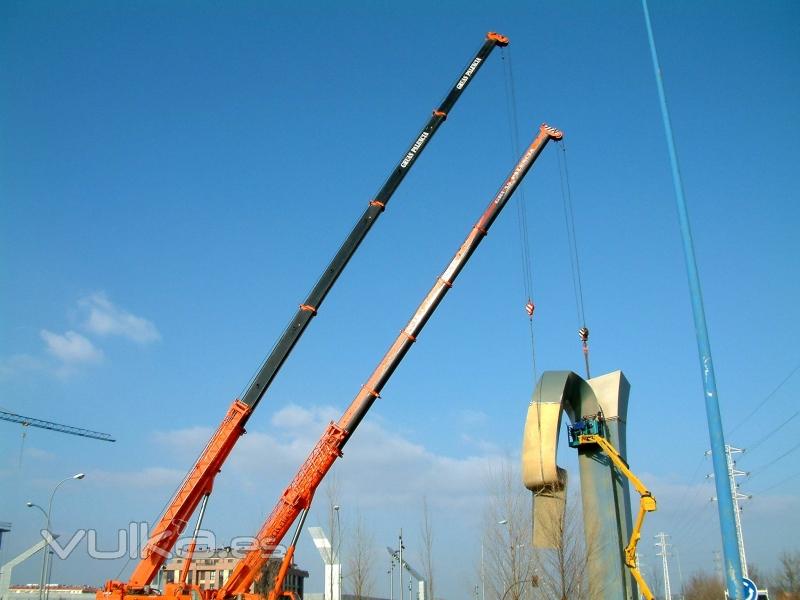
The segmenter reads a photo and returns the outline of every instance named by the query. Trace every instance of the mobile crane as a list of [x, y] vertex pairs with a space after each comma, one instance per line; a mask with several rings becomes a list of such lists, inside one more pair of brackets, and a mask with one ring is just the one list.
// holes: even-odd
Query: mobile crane
[[657, 507], [656, 500], [652, 494], [642, 482], [631, 470], [614, 446], [609, 442], [604, 433], [604, 419], [602, 413], [577, 419], [574, 424], [568, 427], [569, 446], [575, 448], [593, 445], [599, 446], [612, 462], [617, 469], [630, 481], [640, 496], [639, 511], [628, 543], [624, 550], [624, 560], [625, 564], [638, 584], [639, 590], [646, 600], [654, 600], [654, 595], [645, 581], [639, 569], [636, 554], [636, 549], [641, 536], [641, 530], [646, 514], [655, 511]]
[[[246, 423], [319, 308], [330, 290], [408, 172], [492, 51], [497, 46], [506, 46], [509, 40], [500, 34], [489, 31], [480, 49], [460, 75], [439, 107], [434, 111], [422, 130], [371, 201], [277, 342], [240, 399], [234, 400], [217, 429], [193, 466], [187, 474], [156, 524], [128, 581], [107, 581], [97, 595], [98, 600], [121, 600], [126, 596], [149, 595], [151, 582], [166, 560], [195, 510], [200, 506], [195, 532], [199, 530], [202, 518], [217, 474], [238, 440], [245, 432]], [[190, 564], [195, 544], [194, 536], [185, 561]], [[186, 588], [185, 584], [174, 589], [177, 591]]]
[[236, 566], [225, 583], [217, 590], [203, 590], [206, 599], [225, 600], [239, 596], [246, 600], [256, 600], [257, 596], [248, 593], [249, 587], [260, 577], [263, 566], [301, 512], [308, 509], [318, 487], [334, 463], [343, 453], [343, 449], [393, 373], [403, 359], [473, 253], [534, 162], [551, 139], [558, 140], [563, 137], [560, 131], [547, 125], [542, 125], [536, 138], [526, 150], [446, 268], [351, 403], [337, 423], [331, 422], [280, 498], [255, 538], [251, 548]]

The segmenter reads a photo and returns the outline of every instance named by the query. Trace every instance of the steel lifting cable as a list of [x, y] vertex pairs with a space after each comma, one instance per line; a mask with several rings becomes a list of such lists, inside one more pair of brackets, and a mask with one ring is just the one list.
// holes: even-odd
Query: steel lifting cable
[[589, 337], [589, 330], [586, 324], [583, 290], [575, 224], [565, 143], [562, 138], [559, 142], [562, 152], [558, 154], [561, 189], [564, 208], [565, 222], [570, 253], [570, 265], [578, 320], [581, 324], [578, 334], [582, 344], [587, 379], [590, 378], [589, 353], [588, 341]]
[[[541, 390], [537, 389], [537, 382], [538, 378], [535, 347], [535, 335], [533, 323], [533, 316], [535, 309], [533, 299], [533, 261], [529, 233], [527, 213], [527, 204], [525, 192], [525, 182], [518, 189], [520, 196], [516, 203], [520, 253], [524, 296], [526, 300], [525, 308], [528, 318], [532, 372], [532, 381], [536, 397], [537, 430], [540, 471], [542, 468], [543, 460], [541, 416]], [[519, 155], [519, 132], [516, 90], [511, 53], [510, 48], [505, 47], [501, 49], [501, 57], [504, 67], [504, 77], [507, 108], [508, 126], [510, 138], [510, 151], [513, 158]], [[544, 488], [534, 495], [542, 494], [547, 489]], [[540, 475], [543, 480], [543, 472]]]
[[[527, 213], [527, 205], [524, 182], [519, 189], [520, 199], [516, 202], [517, 214], [517, 220], [524, 295], [526, 299], [525, 310], [529, 318], [529, 327], [532, 367], [533, 383], [535, 387], [538, 376], [537, 372], [533, 318], [535, 307], [533, 300], [533, 264], [529, 233]], [[517, 110], [516, 89], [510, 48], [504, 46], [501, 50], [501, 59], [504, 65], [504, 77], [508, 124], [510, 139], [510, 151], [513, 158], [519, 155], [519, 131]]]

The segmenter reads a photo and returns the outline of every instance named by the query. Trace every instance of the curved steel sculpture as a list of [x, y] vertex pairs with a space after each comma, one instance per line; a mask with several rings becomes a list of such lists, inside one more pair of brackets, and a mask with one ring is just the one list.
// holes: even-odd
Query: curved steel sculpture
[[[557, 451], [562, 414], [566, 413], [572, 422], [584, 416], [602, 414], [607, 426], [607, 437], [625, 460], [626, 456], [626, 417], [630, 385], [620, 370], [587, 380], [570, 371], [549, 371], [544, 373], [538, 383], [528, 410], [522, 448], [522, 475], [524, 485], [533, 492], [533, 545], [542, 549], [555, 549], [560, 542], [560, 527], [553, 527], [565, 517], [567, 472], [556, 465]], [[634, 600], [638, 598], [634, 581], [624, 564], [623, 550], [633, 527], [628, 481], [617, 472], [608, 458], [598, 447], [579, 447], [579, 468], [588, 568], [590, 598], [599, 600], [608, 598]]]

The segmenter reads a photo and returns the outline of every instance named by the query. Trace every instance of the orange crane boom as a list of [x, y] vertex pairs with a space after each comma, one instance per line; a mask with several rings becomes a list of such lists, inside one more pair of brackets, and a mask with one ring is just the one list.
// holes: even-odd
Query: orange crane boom
[[562, 132], [547, 125], [542, 125], [536, 138], [527, 149], [451, 261], [385, 355], [338, 422], [330, 424], [279, 500], [257, 535], [253, 547], [237, 565], [227, 580], [216, 594], [216, 600], [223, 600], [247, 593], [252, 583], [260, 577], [262, 568], [273, 550], [281, 541], [299, 514], [308, 508], [317, 489], [361, 421], [434, 312], [475, 250], [534, 162], [551, 139], [562, 139]]
[[490, 31], [472, 61], [463, 70], [440, 105], [435, 109], [413, 144], [409, 147], [367, 207], [305, 300], [301, 305], [240, 399], [234, 400], [218, 428], [181, 484], [156, 524], [128, 581], [107, 581], [103, 590], [98, 592], [97, 600], [108, 600], [112, 595], [119, 599], [127, 595], [147, 594], [147, 588], [163, 565], [198, 506], [210, 496], [215, 478], [238, 440], [244, 432], [246, 423], [345, 267], [407, 174], [494, 48], [508, 45], [507, 37]]

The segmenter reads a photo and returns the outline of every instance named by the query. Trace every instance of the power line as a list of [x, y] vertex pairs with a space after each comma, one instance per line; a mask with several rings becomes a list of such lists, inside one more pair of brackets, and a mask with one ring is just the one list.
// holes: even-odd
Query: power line
[[773, 435], [776, 433], [800, 414], [800, 410], [799, 410], [785, 420], [779, 425], [768, 433], [763, 436], [754, 443], [747, 447], [748, 452], [752, 452]]
[[759, 494], [763, 494], [776, 488], [781, 486], [794, 479], [800, 477], [800, 471], [794, 474], [784, 478], [780, 481], [766, 488], [755, 491]]
[[741, 420], [738, 424], [728, 431], [728, 434], [731, 434], [743, 425], [749, 422], [750, 418], [758, 412], [783, 386], [800, 368], [800, 363], [775, 387], [742, 421]]
[[678, 527], [674, 532], [674, 537], [682, 537], [688, 531], [694, 531], [698, 522], [704, 527], [709, 523], [713, 522], [713, 519], [707, 518], [710, 516], [709, 512], [713, 505], [713, 498], [709, 497], [702, 507], [692, 512], [688, 513], [688, 516], [680, 523]]
[[751, 479], [758, 476], [765, 470], [784, 458], [799, 449], [800, 449], [800, 443], [798, 443], [788, 450], [771, 461], [753, 470], [755, 474], [751, 476]]
[[[708, 455], [704, 454], [700, 459], [690, 479], [690, 482], [684, 490], [679, 501], [674, 505], [681, 507], [694, 505], [704, 491], [703, 486], [699, 485], [694, 489], [694, 493], [688, 503], [684, 501], [688, 498], [691, 487], [697, 483], [703, 483], [696, 480], [704, 461]], [[688, 511], [681, 513], [682, 518], [673, 530], [676, 536], [681, 535], [691, 523], [693, 525], [697, 518], [705, 513], [705, 509], [710, 508], [710, 503], [705, 503], [703, 507], [691, 512]], [[710, 479], [706, 475], [705, 480]]]

